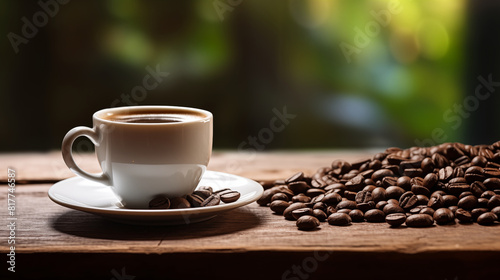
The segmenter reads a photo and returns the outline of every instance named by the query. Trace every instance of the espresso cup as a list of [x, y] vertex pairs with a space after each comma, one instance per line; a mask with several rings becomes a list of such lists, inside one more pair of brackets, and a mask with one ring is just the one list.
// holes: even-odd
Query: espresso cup
[[[205, 171], [210, 158], [212, 149], [213, 117], [211, 113], [207, 111], [193, 108], [169, 106], [133, 106], [105, 109], [93, 113], [93, 128], [85, 127], [75, 127], [68, 132], [62, 141], [62, 155], [66, 164], [75, 174], [89, 180], [110, 186], [125, 208], [148, 208], [149, 203], [155, 196], [164, 195], [171, 198], [183, 196], [193, 192]], [[102, 170], [102, 174], [91, 174], [83, 170], [75, 163], [72, 153], [72, 147], [75, 139], [83, 135], [90, 139], [95, 146], [95, 151]]]

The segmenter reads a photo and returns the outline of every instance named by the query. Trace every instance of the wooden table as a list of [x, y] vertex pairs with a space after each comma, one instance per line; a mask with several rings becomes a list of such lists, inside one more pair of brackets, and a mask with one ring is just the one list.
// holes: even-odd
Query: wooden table
[[[308, 232], [297, 230], [294, 222], [284, 220], [282, 216], [273, 215], [270, 210], [255, 203], [220, 215], [206, 222], [181, 226], [161, 227], [141, 227], [118, 224], [93, 215], [65, 208], [54, 203], [46, 195], [53, 182], [74, 176], [64, 165], [60, 153], [56, 151], [48, 153], [0, 154], [0, 198], [1, 236], [0, 251], [2, 255], [1, 279], [174, 279], [200, 277], [207, 279], [383, 279], [500, 279], [500, 230], [500, 226], [458, 225], [438, 226], [422, 229], [406, 228], [392, 229], [386, 224], [361, 223], [346, 227], [333, 227], [324, 222], [319, 230]], [[349, 161], [367, 157], [375, 151], [354, 151], [281, 152], [253, 154], [215, 151], [208, 169], [237, 174], [257, 180], [285, 178], [299, 170], [311, 174], [320, 167], [329, 165], [333, 159], [341, 158]], [[10, 250], [6, 240], [9, 235], [7, 204], [7, 170], [10, 166], [17, 172], [16, 203], [16, 273], [7, 272], [6, 255]], [[85, 169], [98, 172], [99, 168], [94, 155], [77, 155], [77, 160]]]

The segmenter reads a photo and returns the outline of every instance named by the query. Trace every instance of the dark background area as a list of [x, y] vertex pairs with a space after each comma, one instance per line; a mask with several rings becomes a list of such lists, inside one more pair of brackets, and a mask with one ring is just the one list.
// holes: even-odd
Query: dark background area
[[[260, 137], [278, 111], [285, 111], [296, 116], [282, 131], [274, 133], [260, 142], [263, 150], [284, 149], [347, 148], [428, 145], [451, 141], [459, 141], [474, 144], [490, 143], [500, 140], [500, 119], [498, 115], [500, 85], [481, 88], [482, 100], [475, 95], [481, 79], [500, 82], [499, 1], [325, 1], [156, 1], [152, 0], [96, 1], [71, 1], [64, 4], [54, 1], [40, 1], [50, 6], [43, 8], [38, 1], [0, 1], [0, 32], [3, 36], [0, 45], [0, 151], [41, 150], [58, 149], [66, 131], [78, 125], [91, 126], [91, 113], [103, 108], [130, 105], [177, 105], [203, 108], [214, 112], [214, 149], [236, 149], [251, 136]], [[140, 95], [134, 90], [148, 74], [147, 67], [170, 73], [155, 88]], [[342, 44], [351, 46], [355, 53], [346, 57], [342, 50]], [[399, 7], [400, 13], [389, 13], [390, 4]], [[29, 23], [37, 30], [26, 35]], [[390, 15], [383, 21], [376, 22], [377, 16]], [[81, 147], [91, 149], [87, 140]]]

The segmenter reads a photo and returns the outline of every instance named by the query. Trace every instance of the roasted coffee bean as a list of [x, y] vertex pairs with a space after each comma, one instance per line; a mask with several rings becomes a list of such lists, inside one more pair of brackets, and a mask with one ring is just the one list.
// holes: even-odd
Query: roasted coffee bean
[[275, 181], [269, 180], [262, 180], [264, 181], [259, 181], [259, 185], [260, 183], [261, 185], [264, 189], [265, 190], [266, 190], [275, 186]]
[[271, 199], [274, 194], [281, 192], [286, 189], [287, 189], [287, 187], [283, 185], [279, 186], [273, 187], [264, 191], [262, 195], [257, 201], [258, 204], [262, 206], [266, 205], [271, 202]]
[[439, 208], [434, 212], [433, 217], [437, 224], [442, 225], [447, 224], [453, 222], [455, 217], [454, 216], [453, 212], [450, 209], [446, 208]]
[[395, 199], [390, 199], [386, 201], [388, 202], [386, 203], [392, 204], [399, 205], [399, 201]]
[[399, 200], [399, 206], [406, 210], [407, 209], [409, 209], [416, 205], [416, 204], [418, 200], [417, 196], [412, 192], [410, 191], [407, 192], [406, 192], [402, 195], [401, 196]]
[[334, 206], [328, 206], [327, 209], [326, 213], [327, 215], [328, 216], [332, 214], [337, 212], [337, 211]]
[[441, 168], [438, 173], [438, 179], [443, 182], [447, 182], [452, 178], [454, 170], [453, 169], [451, 166], [446, 166], [445, 168]]
[[490, 211], [493, 213], [499, 218], [498, 220], [500, 221], [500, 206], [498, 206], [494, 208]]
[[385, 214], [383, 211], [376, 209], [370, 209], [372, 210], [368, 210], [364, 215], [365, 218], [367, 222], [371, 222], [375, 223], [380, 222], [384, 222], [385, 220]]
[[352, 221], [351, 217], [347, 214], [343, 213], [334, 213], [330, 215], [327, 220], [330, 225], [341, 226], [345, 226], [350, 225]]
[[471, 191], [476, 197], [480, 197], [481, 196], [483, 192], [487, 191], [487, 189], [485, 185], [481, 182], [477, 181], [472, 183], [471, 184]]
[[422, 214], [427, 214], [433, 216], [435, 212], [436, 211], [432, 208], [428, 207], [425, 207], [421, 209], [419, 213]]
[[236, 201], [240, 198], [241, 194], [237, 191], [225, 191], [227, 192], [222, 192], [220, 195], [220, 200], [225, 203], [231, 203]]
[[316, 228], [320, 226], [320, 222], [316, 217], [308, 215], [306, 215], [298, 218], [296, 224], [299, 230], [311, 230]]
[[443, 198], [444, 207], [448, 207], [450, 206], [457, 205], [458, 201], [459, 201], [457, 197], [453, 195], [444, 195]]
[[481, 225], [492, 225], [495, 221], [499, 220], [498, 219], [497, 215], [491, 212], [487, 212], [482, 214], [477, 218], [477, 223]]
[[229, 188], [225, 188], [221, 189], [218, 190], [214, 191], [213, 190], [213, 194], [220, 194], [227, 191], [231, 191], [231, 189]]
[[[178, 197], [170, 199], [170, 209], [175, 209], [190, 208], [191, 206], [189, 202], [185, 198], [181, 197]], [[203, 206], [202, 204], [201, 206]]]
[[202, 204], [200, 205], [201, 207], [210, 206], [214, 206], [219, 204], [221, 200], [220, 195], [216, 193], [213, 193], [211, 196], [204, 200]]
[[160, 195], [161, 196], [157, 196], [150, 201], [149, 204], [149, 208], [154, 209], [166, 209], [170, 208], [170, 201], [166, 196]]
[[463, 198], [464, 197], [471, 195], [473, 195], [473, 193], [471, 192], [462, 192], [458, 197], [459, 200]]
[[193, 194], [197, 195], [203, 199], [204, 200], [209, 197], [212, 193], [211, 191], [207, 190], [197, 190], [193, 192]]
[[409, 191], [411, 187], [411, 178], [407, 176], [402, 176], [397, 179], [397, 181], [396, 185], [399, 187], [400, 187], [406, 191]]
[[346, 209], [341, 209], [336, 212], [336, 213], [340, 213], [349, 214], [352, 210], [353, 209], [349, 209], [345, 208]]
[[292, 211], [292, 217], [295, 219], [297, 219], [301, 217], [301, 216], [308, 215], [313, 215], [313, 210], [310, 208], [306, 207], [304, 208], [300, 208]]
[[472, 159], [471, 163], [472, 165], [481, 167], [485, 167], [488, 162], [488, 161], [485, 157], [481, 156], [476, 156]]
[[428, 204], [429, 200], [428, 196], [420, 194], [418, 194], [417, 197], [417, 205], [426, 205]]
[[371, 179], [375, 182], [381, 180], [386, 177], [395, 177], [395, 176], [394, 172], [389, 169], [383, 168], [385, 169], [380, 169], [376, 171], [372, 174]]
[[350, 211], [348, 215], [351, 217], [352, 222], [363, 222], [364, 220], [364, 214], [361, 210], [357, 209], [354, 209]]
[[288, 184], [288, 188], [295, 194], [305, 193], [307, 190], [311, 188], [305, 181], [296, 181]]
[[406, 225], [409, 227], [429, 227], [433, 225], [434, 224], [434, 220], [432, 216], [425, 214], [416, 214], [408, 217], [407, 217], [406, 221]]
[[391, 186], [386, 189], [386, 198], [389, 199], [399, 199], [405, 192], [405, 190], [403, 188], [395, 186]]
[[383, 208], [389, 203], [386, 201], [378, 201], [380, 202], [376, 203], [376, 209], [383, 210]]
[[326, 214], [323, 210], [319, 209], [313, 209], [312, 213], [314, 217], [315, 217], [320, 221], [325, 221], [327, 219], [327, 215]]
[[287, 201], [289, 200], [287, 195], [283, 193], [278, 193], [274, 194], [271, 198], [271, 202], [275, 201], [276, 200], [280, 200]]
[[464, 209], [460, 208], [455, 212], [455, 214], [456, 218], [462, 223], [468, 223], [472, 222], [472, 217], [470, 212]]
[[362, 190], [364, 186], [364, 177], [361, 175], [357, 175], [351, 179], [347, 182], [346, 181], [345, 186], [348, 191], [356, 192]]
[[423, 205], [419, 205], [417, 206], [416, 206], [410, 209], [409, 212], [411, 214], [419, 214], [423, 208], [427, 207]]
[[500, 178], [487, 178], [489, 179], [485, 179], [484, 182], [483, 182], [487, 189], [491, 190], [500, 189]]
[[381, 187], [376, 187], [371, 193], [372, 200], [376, 203], [380, 201], [382, 201], [386, 199], [386, 191], [385, 189]]
[[310, 200], [311, 203], [315, 203], [323, 201], [323, 200], [325, 196], [325, 194], [320, 194], [314, 197]]
[[297, 173], [296, 173], [287, 179], [285, 180], [285, 184], [287, 184], [298, 181], [303, 181], [304, 179], [304, 174], [303, 172], [299, 172]]
[[330, 194], [326, 194], [321, 201], [327, 205], [334, 205], [334, 206], [338, 204], [338, 203], [342, 201], [342, 198], [339, 194], [335, 193], [328, 193]]
[[291, 204], [283, 211], [283, 216], [288, 220], [293, 220], [293, 217], [292, 212], [295, 210], [302, 208], [306, 208], [308, 206], [304, 203], [300, 202], [296, 202]]
[[381, 181], [382, 186], [386, 188], [397, 185], [397, 178], [395, 177], [384, 177]]
[[344, 209], [356, 209], [357, 207], [357, 205], [355, 201], [349, 200], [346, 200], [339, 202], [336, 207], [337, 210]]
[[399, 206], [400, 205], [391, 204], [387, 203], [383, 208], [383, 212], [387, 215], [395, 213], [403, 213], [405, 212], [404, 209]]
[[194, 207], [200, 207], [203, 202], [205, 199], [198, 195], [193, 193], [193, 194], [187, 196], [186, 198], [193, 208]]
[[428, 173], [433, 172], [433, 171], [435, 167], [433, 160], [431, 158], [427, 157], [428, 158], [423, 159], [421, 165], [421, 167], [424, 172], [424, 173]]
[[302, 193], [300, 193], [292, 197], [292, 202], [299, 202], [306, 203], [311, 202], [311, 198]]
[[434, 173], [428, 173], [424, 178], [422, 184], [423, 186], [430, 190], [434, 188], [434, 187], [438, 181], [438, 176]]
[[365, 203], [371, 201], [372, 201], [371, 191], [363, 190], [359, 192], [358, 192], [355, 198], [356, 203]]
[[385, 219], [386, 222], [393, 227], [397, 227], [405, 223], [406, 219], [407, 219], [405, 214], [403, 213], [394, 213], [386, 216]]
[[482, 167], [478, 166], [470, 166], [465, 172], [465, 178], [468, 183], [472, 183], [476, 181], [480, 181], [482, 182], [485, 178], [485, 176], [483, 174], [484, 170]]
[[350, 171], [352, 167], [352, 166], [349, 162], [342, 160], [334, 160], [331, 165], [332, 171], [333, 173], [338, 175], [340, 174], [344, 174]]
[[208, 191], [211, 195], [213, 192], [213, 188], [209, 186], [201, 186], [196, 189], [202, 191]]
[[454, 214], [455, 212], [458, 208], [458, 206], [449, 206], [448, 209], [450, 209]]
[[465, 178], [462, 178], [458, 177], [460, 178], [455, 178], [451, 179], [447, 185], [447, 188], [450, 194], [457, 195], [461, 194], [461, 193], [470, 191], [470, 185], [466, 182]]
[[413, 185], [411, 188], [411, 192], [412, 192], [417, 195], [431, 196], [430, 195], [430, 190], [425, 187], [421, 185]]
[[284, 210], [290, 206], [290, 203], [286, 201], [282, 200], [276, 200], [272, 202], [271, 201], [270, 207], [272, 211], [278, 214], [283, 214]]
[[478, 202], [476, 207], [481, 208], [486, 208], [488, 207], [489, 209], [488, 204], [489, 200], [485, 198], [478, 198]]
[[489, 211], [487, 208], [475, 208], [470, 211], [473, 221], [476, 221], [477, 219], [480, 215]]
[[357, 192], [345, 191], [344, 193], [344, 197], [349, 200], [353, 200], [354, 201], [355, 199], [355, 195], [356, 197]]
[[327, 205], [325, 203], [321, 202], [317, 202], [313, 205], [313, 209], [318, 209], [324, 211], [326, 211], [327, 207]]
[[492, 209], [496, 207], [500, 206], [500, 195], [495, 195], [493, 196], [489, 199], [489, 200], [487, 204], [487, 208]]
[[325, 190], [316, 188], [312, 188], [308, 189], [305, 193], [306, 196], [313, 198], [321, 194], [325, 194], [326, 192]]
[[487, 177], [494, 177], [499, 178], [500, 176], [500, 170], [498, 168], [494, 168], [486, 167], [485, 169], [484, 167], [484, 172], [483, 174]]
[[495, 192], [491, 191], [488, 190], [488, 191], [483, 192], [480, 197], [483, 198], [485, 198], [489, 200], [492, 197], [496, 195]]
[[368, 201], [370, 202], [362, 203], [357, 204], [357, 208], [363, 212], [365, 212], [371, 209], [374, 209], [375, 207], [375, 203], [372, 201]]
[[470, 210], [476, 207], [477, 203], [477, 199], [475, 196], [471, 195], [464, 197], [458, 201], [458, 202], [457, 206], [466, 210]]

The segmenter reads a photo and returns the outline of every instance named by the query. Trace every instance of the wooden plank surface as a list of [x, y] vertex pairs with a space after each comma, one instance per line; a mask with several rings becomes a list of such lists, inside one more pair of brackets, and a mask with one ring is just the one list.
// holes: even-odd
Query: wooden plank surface
[[[297, 230], [294, 222], [288, 221], [281, 216], [272, 214], [269, 208], [259, 206], [255, 203], [224, 213], [209, 221], [181, 226], [147, 227], [118, 224], [93, 215], [62, 207], [52, 202], [46, 195], [50, 185], [28, 185], [17, 188], [17, 253], [50, 252], [93, 253], [173, 253], [261, 251], [310, 251], [319, 250], [365, 252], [397, 252], [411, 254], [425, 252], [488, 251], [500, 251], [500, 226], [459, 225], [459, 224], [420, 229], [402, 227], [395, 230], [384, 223], [355, 223], [347, 227], [335, 227], [323, 222], [320, 230], [310, 232]], [[1, 211], [0, 220], [7, 221], [7, 211]], [[1, 236], [7, 236], [8, 232], [7, 227], [1, 227]], [[7, 243], [1, 243], [0, 251], [7, 251]], [[2, 196], [0, 205], [6, 205], [6, 197]], [[6, 188], [2, 188], [1, 192], [6, 193]]]
[[[53, 279], [88, 279], [93, 278], [118, 279], [112, 272], [125, 268], [139, 279], [182, 279], [196, 261], [200, 269], [190, 272], [191, 276], [203, 277], [204, 273], [225, 262], [230, 264], [224, 275], [216, 274], [218, 279], [234, 279], [233, 274], [240, 274], [239, 279], [255, 279], [263, 276], [255, 266], [267, 272], [265, 279], [338, 279], [370, 277], [374, 279], [388, 278], [423, 279], [498, 279], [496, 263], [500, 258], [500, 226], [461, 225], [457, 224], [420, 229], [403, 227], [396, 229], [389, 228], [387, 224], [356, 223], [347, 227], [334, 227], [323, 222], [319, 230], [307, 232], [297, 230], [294, 222], [284, 220], [282, 216], [272, 214], [269, 208], [259, 206], [255, 203], [221, 214], [209, 221], [181, 226], [149, 227], [118, 224], [93, 215], [62, 207], [49, 200], [47, 193], [53, 182], [74, 176], [65, 166], [58, 152], [32, 154], [3, 154], [0, 158], [0, 181], [6, 182], [7, 167], [13, 167], [22, 183], [16, 189], [16, 252], [21, 273], [16, 275], [26, 279], [40, 279], [41, 275]], [[299, 170], [311, 174], [319, 168], [330, 164], [333, 159], [342, 158], [350, 161], [370, 156], [375, 151], [336, 151], [263, 153], [256, 155], [219, 151], [214, 154], [208, 169], [236, 174], [258, 180], [284, 178]], [[89, 171], [98, 172], [98, 165], [94, 155], [80, 155], [77, 160]], [[306, 261], [316, 261], [316, 267], [305, 276], [287, 273], [296, 265], [307, 268]], [[3, 256], [9, 249], [5, 237], [9, 234], [7, 226], [0, 226], [0, 252]], [[0, 182], [0, 205], [6, 205], [7, 185]], [[21, 279], [5, 273], [6, 268], [1, 268], [0, 279]], [[0, 220], [7, 222], [7, 209], [0, 212]], [[317, 256], [329, 256], [324, 261]], [[409, 275], [409, 264], [414, 265]], [[354, 277], [350, 271], [357, 271]], [[93, 267], [89, 271], [83, 267]]]

